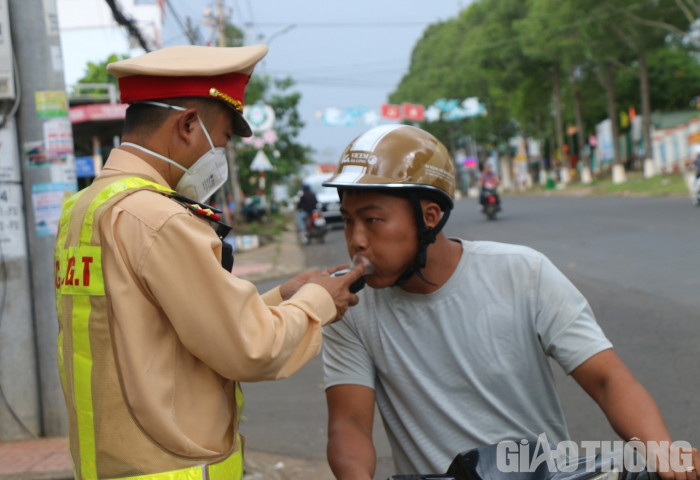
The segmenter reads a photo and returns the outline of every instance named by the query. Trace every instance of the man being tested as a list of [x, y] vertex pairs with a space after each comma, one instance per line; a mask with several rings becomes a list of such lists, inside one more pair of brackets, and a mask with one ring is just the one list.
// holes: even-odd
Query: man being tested
[[[374, 270], [365, 277], [368, 287], [359, 293], [360, 303], [347, 311], [343, 319], [324, 329], [323, 361], [329, 417], [327, 454], [331, 468], [338, 479], [372, 479], [376, 461], [372, 433], [375, 400], [390, 440], [397, 474], [444, 473], [454, 457], [462, 451], [506, 440], [536, 439], [543, 432], [551, 443], [569, 439], [547, 358], [551, 356], [596, 400], [621, 438], [666, 441], [669, 435], [655, 403], [617, 356], [595, 320], [587, 301], [553, 264], [540, 253], [522, 246], [447, 238], [442, 231], [453, 205], [454, 163], [444, 146], [429, 133], [407, 125], [385, 125], [369, 130], [347, 146], [333, 176], [323, 184], [339, 188], [348, 254], [368, 259]], [[696, 480], [694, 468], [686, 463], [689, 472], [676, 473], [676, 480]], [[696, 468], [700, 463], [696, 449], [693, 453]]]
[[242, 114], [245, 87], [256, 63], [267, 53], [267, 47], [218, 48], [189, 46], [171, 47], [108, 65], [108, 71], [118, 77], [122, 101], [128, 104], [121, 147], [112, 150], [104, 169], [91, 186], [65, 201], [56, 244], [56, 288], [59, 324], [59, 367], [69, 416], [69, 440], [76, 478], [227, 479], [241, 479], [243, 442], [238, 430], [243, 399], [238, 382], [276, 379], [291, 375], [320, 351], [322, 326], [339, 318], [357, 299], [347, 287], [362, 274], [362, 266], [337, 280], [322, 272], [302, 274], [260, 297], [253, 284], [235, 277], [222, 266], [222, 239], [229, 229], [203, 203], [229, 178], [223, 148], [233, 135], [248, 136], [252, 133]]

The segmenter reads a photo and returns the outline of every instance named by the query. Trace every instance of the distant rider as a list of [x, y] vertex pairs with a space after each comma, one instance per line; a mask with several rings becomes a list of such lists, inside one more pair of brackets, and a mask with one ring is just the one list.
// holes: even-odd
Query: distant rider
[[302, 188], [302, 194], [297, 204], [297, 211], [298, 209], [297, 217], [298, 229], [302, 237], [306, 231], [306, 225], [311, 214], [317, 207], [318, 199], [308, 184], [304, 184]]
[[496, 172], [492, 171], [492, 167], [490, 162], [486, 162], [480, 175], [478, 181], [478, 185], [480, 197], [480, 203], [484, 208], [488, 195], [486, 188], [489, 184], [493, 184], [493, 192], [495, 193], [497, 201], [497, 205], [500, 209], [500, 198], [495, 187], [500, 186], [500, 178]]

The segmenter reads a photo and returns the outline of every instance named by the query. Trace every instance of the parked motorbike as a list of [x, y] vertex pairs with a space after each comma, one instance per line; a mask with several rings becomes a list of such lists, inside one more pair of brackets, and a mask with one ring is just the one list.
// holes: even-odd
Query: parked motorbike
[[302, 239], [303, 243], [308, 244], [315, 240], [320, 243], [325, 243], [325, 237], [329, 229], [327, 223], [320, 210], [314, 210], [309, 216], [306, 223], [306, 227], [302, 235]]
[[517, 452], [511, 451], [504, 455], [498, 444], [489, 445], [460, 453], [453, 460], [445, 474], [436, 474], [393, 475], [387, 480], [561, 480], [659, 480], [659, 476], [642, 466], [631, 471], [625, 468], [618, 468], [612, 458], [622, 459], [625, 451], [609, 452], [604, 456], [599, 453], [594, 457], [556, 458], [552, 455], [543, 457], [543, 452], [537, 448], [536, 442], [518, 445]]
[[482, 212], [486, 215], [489, 220], [495, 220], [497, 212], [501, 210], [497, 193], [497, 189], [496, 185], [492, 182], [488, 182], [484, 185], [482, 195], [484, 199], [483, 209]]

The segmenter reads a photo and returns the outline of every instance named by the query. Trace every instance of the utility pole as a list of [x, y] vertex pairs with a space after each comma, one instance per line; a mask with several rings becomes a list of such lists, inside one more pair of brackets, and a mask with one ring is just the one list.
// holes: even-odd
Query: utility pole
[[56, 232], [62, 201], [67, 194], [77, 190], [74, 159], [72, 129], [68, 114], [68, 104], [65, 89], [56, 0], [9, 0], [9, 11], [13, 29], [12, 36], [17, 62], [17, 85], [22, 86], [17, 121], [18, 132], [31, 270], [31, 280], [26, 287], [31, 293], [36, 342], [41, 420], [41, 436], [61, 436], [67, 434], [67, 418], [57, 365], [57, 338], [58, 332], [54, 286], [54, 262], [53, 257]]
[[0, 121], [0, 442], [24, 439], [39, 435], [41, 429], [35, 339], [31, 300], [28, 291], [31, 284], [28, 259], [22, 184], [15, 114], [19, 106], [19, 89], [15, 87], [14, 60], [8, 4], [8, 0], [0, 0], [0, 103], [0, 110], [2, 114]]
[[223, 0], [217, 0], [217, 7], [218, 29], [218, 47], [226, 47], [226, 37], [225, 33], [226, 29], [226, 23], [225, 21]]
[[197, 36], [198, 38], [197, 32], [194, 27], [192, 23], [192, 21], [190, 17], [186, 17], [186, 31], [188, 39], [191, 45], [197, 45]]

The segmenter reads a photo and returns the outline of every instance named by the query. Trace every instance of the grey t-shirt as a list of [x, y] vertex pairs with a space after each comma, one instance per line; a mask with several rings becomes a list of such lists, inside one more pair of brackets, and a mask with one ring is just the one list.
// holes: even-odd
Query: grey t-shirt
[[456, 271], [438, 291], [425, 295], [408, 293], [399, 288], [374, 289], [367, 287], [360, 294], [360, 303], [351, 308], [342, 320], [324, 328], [323, 356], [325, 385], [356, 384], [374, 388], [377, 402], [393, 452], [397, 473], [440, 473], [446, 470], [454, 456], [465, 450], [505, 440], [534, 439], [543, 432], [551, 443], [568, 439], [568, 433], [547, 357], [552, 356], [568, 374], [593, 355], [611, 346], [596, 322], [587, 301], [566, 277], [542, 254], [526, 247], [490, 242], [462, 241], [463, 252]]

